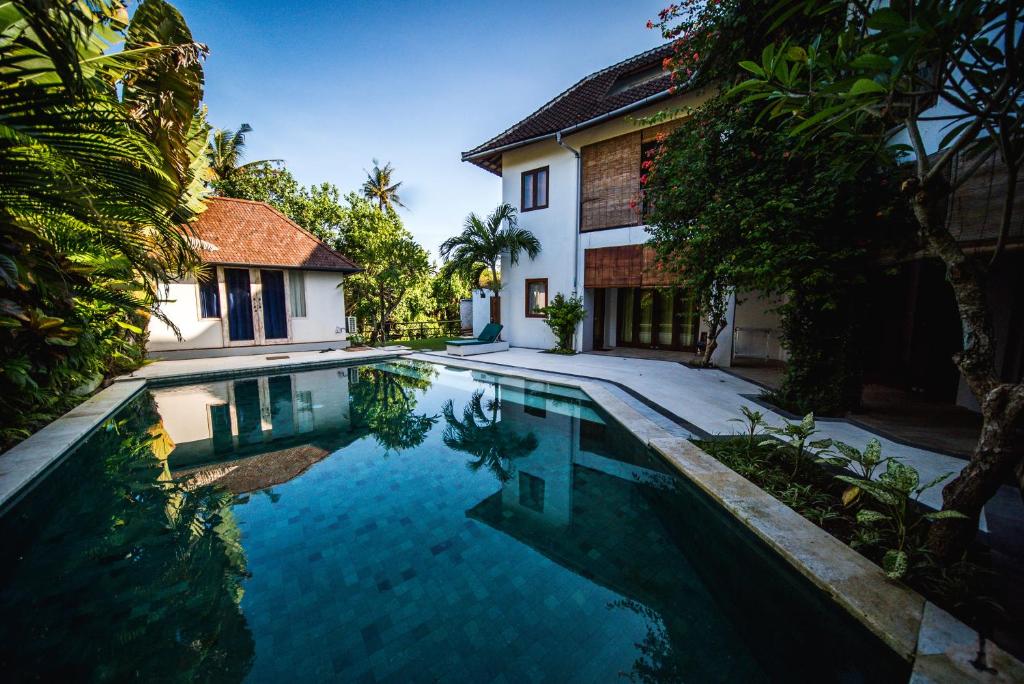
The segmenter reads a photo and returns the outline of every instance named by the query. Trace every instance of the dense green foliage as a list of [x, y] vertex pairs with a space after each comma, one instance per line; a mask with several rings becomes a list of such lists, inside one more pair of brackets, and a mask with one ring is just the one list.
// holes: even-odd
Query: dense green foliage
[[259, 162], [244, 171], [213, 181], [212, 186], [217, 194], [221, 196], [265, 202], [275, 207], [282, 213], [323, 240], [330, 242], [336, 239], [345, 215], [345, 210], [338, 187], [326, 182], [308, 187], [301, 186], [288, 169], [282, 165], [268, 162]]
[[[644, 193], [655, 245], [666, 264], [678, 271], [681, 283], [698, 294], [706, 306], [715, 290], [756, 291], [779, 298], [783, 342], [789, 354], [785, 378], [773, 400], [797, 412], [841, 413], [859, 404], [862, 381], [861, 348], [857, 341], [861, 318], [859, 288], [878, 251], [899, 241], [908, 232], [892, 207], [897, 185], [890, 177], [894, 162], [873, 142], [856, 137], [798, 145], [778, 123], [759, 118], [760, 108], [725, 97], [718, 89], [744, 79], [743, 57], [781, 37], [833, 31], [842, 24], [833, 16], [798, 16], [776, 28], [769, 24], [771, 2], [730, 0], [713, 3], [688, 3], [663, 11], [658, 25], [666, 37], [676, 41], [676, 55], [666, 63], [679, 85], [697, 79], [714, 91], [711, 98], [694, 108], [652, 159], [647, 159]], [[851, 157], [863, 160], [855, 166], [844, 163]]]
[[369, 201], [352, 193], [347, 198], [348, 204], [340, 233], [335, 241], [336, 248], [357, 262], [364, 270], [345, 278], [345, 287], [349, 313], [356, 315], [363, 324], [369, 322], [372, 328], [371, 343], [387, 337], [386, 322], [393, 320], [407, 320], [400, 307], [407, 304], [410, 293], [426, 290], [431, 274], [429, 255], [403, 226], [400, 218], [393, 209], [381, 210]]
[[[869, 146], [846, 156], [845, 163], [852, 168], [867, 163], [870, 146], [914, 155], [901, 185], [903, 205], [914, 214], [923, 250], [943, 263], [960, 316], [963, 349], [952, 357], [980, 407], [984, 423], [970, 463], [943, 489], [944, 509], [967, 513], [967, 519], [946, 518], [932, 528], [931, 551], [949, 562], [958, 558], [976, 534], [981, 510], [1015, 468], [1024, 488], [1018, 432], [1024, 420], [1024, 385], [1018, 376], [1003, 375], [998, 361], [1006, 342], [998, 339], [988, 287], [995, 272], [1008, 267], [1003, 255], [1014, 219], [1020, 167], [1024, 162], [1024, 25], [1017, 3], [1004, 0], [926, 0], [921, 2], [849, 3], [832, 0], [780, 0], [772, 13], [778, 23], [788, 23], [787, 17], [832, 17], [843, 29], [780, 37], [760, 50], [750, 52], [743, 65], [748, 77], [731, 92], [763, 107], [763, 113], [802, 145], [827, 146], [861, 135]], [[992, 196], [999, 208], [988, 217], [999, 227], [990, 249], [966, 249], [946, 219], [948, 207], [957, 189], [977, 178], [977, 172], [993, 161], [1006, 172], [1005, 181]], [[943, 139], [926, 144], [924, 130], [941, 122]]]
[[556, 346], [554, 350], [561, 353], [574, 353], [574, 338], [577, 327], [585, 317], [586, 313], [581, 296], [575, 294], [568, 297], [559, 292], [543, 310], [546, 317], [545, 322], [554, 334], [556, 339]]
[[904, 580], [936, 602], [969, 622], [992, 619], [992, 602], [981, 555], [973, 555], [948, 568], [941, 567], [925, 547], [929, 528], [937, 521], [957, 514], [950, 512], [929, 512], [916, 501], [922, 493], [949, 477], [948, 473], [923, 484], [915, 468], [883, 456], [879, 442], [873, 439], [863, 451], [845, 444], [817, 438], [813, 416], [775, 428], [766, 427], [760, 411], [744, 410], [742, 436], [701, 441], [699, 447], [823, 529], [882, 566], [891, 578]]
[[859, 402], [861, 383], [860, 353], [857, 343], [859, 289], [875, 250], [891, 242], [901, 225], [890, 218], [892, 183], [879, 168], [868, 164], [853, 170], [832, 160], [860, 151], [856, 139], [824, 146], [797, 147], [786, 135], [759, 121], [753, 108], [716, 98], [697, 108], [667, 140], [649, 170], [647, 183], [652, 239], [664, 262], [680, 274], [682, 285], [704, 293], [726, 284], [741, 292], [756, 290], [782, 298], [782, 333], [791, 360], [777, 399], [801, 412], [837, 413]]
[[189, 235], [179, 227], [201, 212], [207, 128], [201, 107], [204, 47], [194, 42], [179, 12], [161, 0], [146, 0], [139, 5], [129, 25], [122, 5], [112, 0], [89, 3], [6, 3], [0, 17], [0, 174], [0, 420], [0, 449], [68, 408], [106, 375], [140, 363], [143, 329], [150, 311], [160, 317], [158, 283], [188, 273], [197, 263]]
[[540, 241], [530, 231], [518, 227], [516, 209], [507, 203], [499, 206], [484, 219], [471, 212], [466, 218], [462, 232], [444, 241], [440, 248], [440, 254], [452, 269], [462, 274], [474, 287], [481, 283], [481, 276], [485, 273], [489, 275], [488, 286], [497, 297], [501, 289], [500, 272], [500, 262], [503, 254], [507, 255], [510, 266], [517, 264], [521, 253], [525, 252], [530, 259], [534, 259], [541, 251]]

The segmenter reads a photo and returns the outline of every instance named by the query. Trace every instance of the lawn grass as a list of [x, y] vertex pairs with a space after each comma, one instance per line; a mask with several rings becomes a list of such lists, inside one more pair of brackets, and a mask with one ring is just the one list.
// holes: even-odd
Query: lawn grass
[[[389, 340], [386, 346], [395, 345], [402, 345], [418, 351], [439, 351], [444, 350], [446, 341], [450, 339], [456, 339], [453, 337], [438, 337], [434, 338], [427, 338], [407, 340]], [[380, 347], [386, 345], [376, 345]]]

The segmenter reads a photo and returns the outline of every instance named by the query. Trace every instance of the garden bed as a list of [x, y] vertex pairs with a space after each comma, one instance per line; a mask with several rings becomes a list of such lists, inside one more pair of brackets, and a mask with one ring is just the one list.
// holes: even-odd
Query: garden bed
[[[948, 567], [938, 566], [924, 548], [929, 522], [926, 517], [930, 512], [911, 497], [906, 499], [906, 513], [901, 523], [908, 530], [905, 541], [900, 545], [897, 532], [900, 522], [891, 519], [890, 509], [863, 489], [854, 497], [851, 491], [852, 483], [838, 478], [849, 475], [848, 471], [806, 452], [798, 459], [796, 449], [759, 434], [694, 440], [701, 449], [758, 486], [805, 518], [885, 569], [897, 581], [901, 580], [990, 639], [996, 633], [1009, 636], [1011, 641], [1019, 643], [1020, 620], [1004, 612], [1000, 604], [1000, 586], [1005, 586], [994, 574], [988, 549], [979, 543], [974, 546], [964, 559]], [[893, 550], [899, 548], [905, 553], [905, 568], [894, 568]]]

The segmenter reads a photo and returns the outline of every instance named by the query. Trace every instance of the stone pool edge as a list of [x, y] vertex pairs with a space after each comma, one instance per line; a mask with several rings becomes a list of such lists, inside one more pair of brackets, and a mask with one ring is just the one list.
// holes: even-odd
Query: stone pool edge
[[297, 359], [288, 363], [267, 363], [261, 366], [226, 367], [176, 372], [151, 376], [131, 374], [114, 377], [109, 385], [0, 455], [0, 516], [4, 514], [37, 484], [58, 464], [99, 426], [145, 388], [196, 382], [270, 372], [286, 373], [313, 370], [320, 368], [391, 360], [410, 353], [404, 350], [395, 350], [385, 354], [325, 359], [312, 357], [307, 360]]
[[978, 633], [904, 584], [889, 581], [881, 568], [724, 465], [686, 439], [672, 435], [604, 388], [599, 380], [589, 380], [548, 371], [536, 371], [505, 366], [491, 366], [484, 361], [439, 359], [411, 354], [410, 358], [461, 368], [576, 388], [589, 395], [636, 437], [660, 454], [665, 460], [717, 502], [797, 570], [912, 666], [911, 682], [977, 681], [981, 682], [1024, 681], [1024, 664], [990, 641], [986, 642], [987, 663], [995, 666], [995, 673], [981, 671], [970, 662], [978, 655]]
[[14, 446], [0, 455], [0, 515], [43, 478], [49, 470], [108, 418], [145, 388], [147, 382], [141, 378], [113, 383]]

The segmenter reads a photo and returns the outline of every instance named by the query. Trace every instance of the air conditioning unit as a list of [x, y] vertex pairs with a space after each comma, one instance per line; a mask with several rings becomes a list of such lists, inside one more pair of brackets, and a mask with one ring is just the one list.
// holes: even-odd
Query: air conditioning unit
[[358, 333], [357, 320], [356, 316], [346, 316], [346, 326], [348, 334], [354, 334]]

